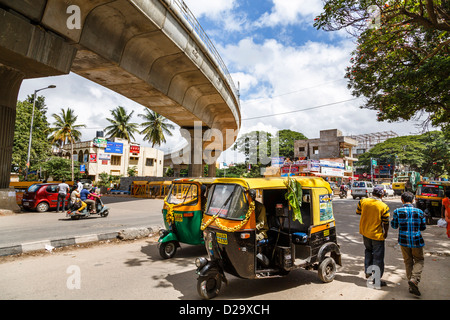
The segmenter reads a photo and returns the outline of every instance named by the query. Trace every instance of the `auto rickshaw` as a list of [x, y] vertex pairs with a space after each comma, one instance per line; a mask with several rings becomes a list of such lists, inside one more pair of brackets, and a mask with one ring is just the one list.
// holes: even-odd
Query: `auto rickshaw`
[[213, 179], [178, 179], [173, 181], [167, 196], [165, 197], [162, 211], [164, 222], [166, 229], [159, 230], [160, 236], [158, 241], [159, 251], [162, 258], [167, 259], [172, 258], [175, 254], [181, 243], [193, 245], [204, 245], [203, 234], [200, 228], [203, 213], [206, 203], [206, 194], [208, 185], [212, 183]]
[[416, 203], [416, 207], [422, 210], [425, 214], [427, 224], [432, 224], [433, 217], [440, 218], [441, 216], [442, 200], [445, 196], [445, 191], [450, 188], [450, 182], [444, 181], [421, 181], [418, 185], [416, 192], [415, 199]]
[[[194, 260], [197, 267], [197, 291], [202, 298], [210, 299], [219, 294], [222, 282], [227, 282], [225, 272], [244, 279], [259, 279], [284, 276], [293, 270], [301, 268], [318, 270], [318, 276], [324, 282], [330, 282], [334, 279], [336, 271], [336, 263], [341, 265], [341, 256], [336, 237], [335, 219], [333, 215], [330, 185], [320, 177], [296, 177], [282, 178], [217, 178], [209, 189], [207, 207], [203, 216], [202, 228], [208, 257], [201, 257]], [[257, 201], [265, 206], [267, 224], [263, 229], [256, 228], [262, 224], [256, 217], [258, 210], [254, 209], [261, 206]], [[259, 198], [252, 196], [259, 193]]]

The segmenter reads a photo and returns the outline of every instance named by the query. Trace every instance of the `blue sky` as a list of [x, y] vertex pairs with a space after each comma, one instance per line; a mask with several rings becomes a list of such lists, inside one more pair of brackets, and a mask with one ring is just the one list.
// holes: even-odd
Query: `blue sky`
[[[322, 11], [322, 0], [184, 0], [216, 47], [240, 90], [242, 122], [241, 133], [257, 130], [263, 130], [273, 133], [282, 129], [291, 129], [302, 133], [309, 138], [318, 138], [320, 130], [339, 128], [344, 135], [363, 134], [381, 131], [394, 131], [401, 135], [419, 133], [416, 122], [386, 123], [376, 122], [376, 112], [358, 108], [362, 101], [354, 98], [348, 89], [344, 74], [355, 46], [354, 41], [345, 31], [333, 32], [317, 31], [313, 26], [314, 18]], [[64, 76], [27, 80], [23, 82], [19, 95], [21, 101], [35, 89], [55, 84], [58, 88], [40, 92], [46, 99], [49, 116], [68, 106], [78, 111], [80, 121], [89, 127], [83, 131], [83, 140], [93, 139], [96, 130], [100, 130], [109, 124], [105, 119], [111, 109], [121, 104], [129, 111], [135, 110], [135, 122], [143, 122], [137, 115], [145, 108], [130, 100], [74, 74]], [[165, 151], [175, 151], [180, 145], [180, 134], [176, 132], [161, 149]], [[242, 157], [227, 151], [221, 159], [230, 162], [239, 162]], [[301, 112], [292, 112], [322, 105], [328, 106]], [[288, 114], [252, 119], [262, 115], [272, 115], [280, 113]], [[136, 141], [148, 146], [138, 135]]]

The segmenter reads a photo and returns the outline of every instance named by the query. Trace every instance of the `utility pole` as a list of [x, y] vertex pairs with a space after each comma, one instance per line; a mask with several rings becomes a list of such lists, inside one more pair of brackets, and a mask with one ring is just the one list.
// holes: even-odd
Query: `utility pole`
[[28, 181], [28, 176], [30, 165], [30, 158], [32, 139], [33, 126], [34, 118], [34, 112], [35, 108], [36, 96], [37, 92], [41, 91], [42, 90], [56, 88], [56, 86], [54, 85], [49, 85], [48, 87], [35, 90], [34, 92], [33, 99], [33, 104], [31, 120], [30, 128], [29, 141], [27, 157], [26, 170], [26, 175], [25, 180]]

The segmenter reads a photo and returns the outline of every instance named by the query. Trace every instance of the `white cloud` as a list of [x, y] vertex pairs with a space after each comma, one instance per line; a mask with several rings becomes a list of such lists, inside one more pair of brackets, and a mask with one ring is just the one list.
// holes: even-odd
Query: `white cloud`
[[202, 0], [186, 0], [185, 2], [189, 8], [192, 13], [198, 18], [203, 17], [201, 16], [206, 16], [211, 18], [218, 17], [224, 12], [232, 10], [236, 5], [237, 0], [210, 0], [206, 1]]
[[303, 23], [306, 21], [310, 22], [322, 11], [322, 1], [318, 0], [273, 0], [273, 7], [270, 13], [267, 12], [262, 15], [259, 20], [255, 22], [255, 25], [273, 27], [277, 25], [294, 25]]

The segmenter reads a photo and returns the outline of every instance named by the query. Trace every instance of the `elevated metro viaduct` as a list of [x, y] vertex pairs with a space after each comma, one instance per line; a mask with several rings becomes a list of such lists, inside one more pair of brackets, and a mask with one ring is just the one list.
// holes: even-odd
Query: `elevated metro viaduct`
[[[8, 204], [15, 205], [9, 186], [17, 97], [22, 81], [26, 79], [67, 74], [71, 71], [112, 90], [163, 115], [187, 131], [193, 133], [194, 126], [201, 127], [202, 132], [212, 128], [226, 136], [228, 130], [238, 132], [241, 120], [238, 94], [231, 78], [219, 55], [182, 0], [0, 0], [0, 208], [8, 209]], [[190, 148], [190, 176], [202, 176], [203, 161], [192, 164], [195, 148]], [[224, 139], [215, 153], [217, 157], [234, 142], [235, 139]], [[197, 138], [191, 135], [190, 145], [200, 145], [203, 151], [209, 143], [193, 143]]]

